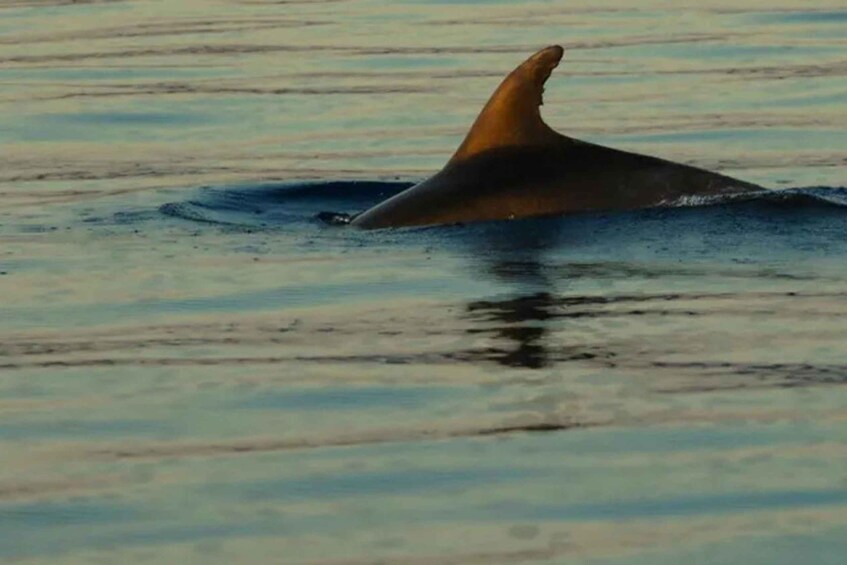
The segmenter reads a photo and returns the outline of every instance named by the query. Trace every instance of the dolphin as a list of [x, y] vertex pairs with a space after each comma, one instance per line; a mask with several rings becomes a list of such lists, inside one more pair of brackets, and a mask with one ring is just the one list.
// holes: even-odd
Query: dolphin
[[684, 202], [686, 198], [722, 196], [762, 190], [759, 186], [694, 167], [657, 158], [618, 150], [568, 137], [553, 130], [543, 120], [540, 113], [544, 85], [564, 54], [562, 46], [554, 45], [538, 51], [515, 69], [500, 84], [481, 111], [464, 140], [442, 170], [416, 185], [353, 217], [349, 224], [366, 229], [447, 224], [556, 215], [585, 211], [627, 210]]

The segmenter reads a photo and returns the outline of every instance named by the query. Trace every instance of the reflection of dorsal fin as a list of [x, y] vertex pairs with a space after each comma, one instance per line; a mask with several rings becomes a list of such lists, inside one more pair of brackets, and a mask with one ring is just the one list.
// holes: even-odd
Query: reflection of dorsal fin
[[450, 162], [456, 162], [491, 149], [510, 146], [543, 145], [561, 140], [561, 136], [544, 123], [540, 114], [544, 84], [565, 53], [562, 47], [555, 45], [540, 50], [520, 65], [506, 77], [488, 101]]

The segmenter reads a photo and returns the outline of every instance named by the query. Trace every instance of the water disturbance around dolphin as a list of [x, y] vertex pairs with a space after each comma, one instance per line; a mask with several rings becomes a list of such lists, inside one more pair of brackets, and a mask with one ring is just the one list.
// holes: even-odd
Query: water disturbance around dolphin
[[762, 190], [760, 186], [697, 168], [643, 155], [612, 149], [559, 134], [544, 122], [540, 113], [545, 83], [565, 53], [561, 46], [553, 45], [540, 50], [521, 64], [504, 79], [482, 110], [462, 143], [443, 169], [428, 179], [356, 216], [350, 224], [367, 229], [523, 218], [589, 211], [634, 209], [679, 203], [687, 199], [733, 195]]

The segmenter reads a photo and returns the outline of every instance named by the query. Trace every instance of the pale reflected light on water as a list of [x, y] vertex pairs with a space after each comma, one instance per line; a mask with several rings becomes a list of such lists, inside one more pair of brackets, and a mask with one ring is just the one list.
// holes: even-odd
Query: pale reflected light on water
[[[277, 0], [4, 0], [0, 16], [0, 562], [500, 563], [842, 563], [847, 546], [847, 266], [847, 60], [843, 1], [707, 1], [684, 6], [662, 1], [493, 2]], [[313, 218], [321, 211], [355, 213], [442, 167], [501, 76], [533, 51], [552, 42], [566, 47], [565, 60], [548, 82], [543, 112], [548, 124], [575, 137], [694, 164], [787, 192], [713, 206], [364, 233], [324, 225]]]

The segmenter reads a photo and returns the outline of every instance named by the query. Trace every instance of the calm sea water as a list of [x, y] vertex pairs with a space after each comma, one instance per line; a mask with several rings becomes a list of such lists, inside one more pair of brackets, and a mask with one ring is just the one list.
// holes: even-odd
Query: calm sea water
[[[847, 194], [847, 18], [842, 0], [558, 1], [2, 0], [0, 14], [0, 562], [333, 563], [647, 563], [842, 564], [847, 547]], [[312, 218], [319, 211], [357, 212], [441, 168], [500, 78], [537, 48], [553, 43], [566, 46], [565, 60], [549, 81], [543, 113], [549, 125], [576, 137], [709, 168], [784, 191], [731, 205], [366, 233], [323, 225]]]

